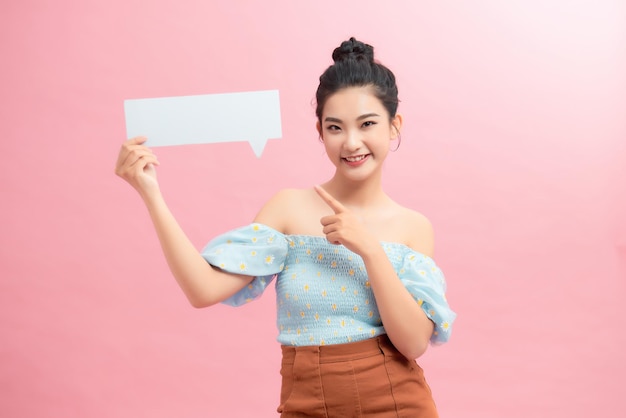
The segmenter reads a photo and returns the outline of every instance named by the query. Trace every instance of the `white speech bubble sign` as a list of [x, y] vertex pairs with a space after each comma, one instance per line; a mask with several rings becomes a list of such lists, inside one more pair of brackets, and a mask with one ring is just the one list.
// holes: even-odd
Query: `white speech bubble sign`
[[127, 137], [144, 136], [148, 138], [145, 144], [151, 147], [194, 144], [233, 142], [249, 142], [256, 156], [260, 157], [268, 139], [282, 138], [279, 95], [278, 90], [260, 91], [139, 99], [124, 100]]

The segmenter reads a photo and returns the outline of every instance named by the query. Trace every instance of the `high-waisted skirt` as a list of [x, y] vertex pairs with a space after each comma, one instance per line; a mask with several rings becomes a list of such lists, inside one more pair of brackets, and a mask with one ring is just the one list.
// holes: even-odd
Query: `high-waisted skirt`
[[413, 360], [408, 360], [395, 348], [386, 335], [375, 338], [347, 344], [320, 346], [282, 346], [282, 363], [281, 367], [282, 383], [280, 404], [277, 410], [283, 418], [298, 417], [315, 417], [334, 418], [367, 417], [385, 418], [398, 417], [423, 418], [436, 418], [438, 415], [431, 391], [425, 380], [421, 367]]

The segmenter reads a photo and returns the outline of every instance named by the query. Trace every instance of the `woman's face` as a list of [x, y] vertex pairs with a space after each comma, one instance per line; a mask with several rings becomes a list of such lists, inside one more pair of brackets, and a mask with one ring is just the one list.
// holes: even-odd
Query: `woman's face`
[[351, 87], [340, 90], [329, 97], [324, 106], [321, 119], [317, 128], [324, 143], [327, 155], [336, 168], [338, 173], [352, 180], [363, 180], [375, 173], [379, 173], [390, 147], [390, 141], [398, 135], [401, 125], [401, 116], [397, 115], [390, 120], [389, 114], [381, 102], [373, 93], [373, 88], [369, 86], [363, 87]]

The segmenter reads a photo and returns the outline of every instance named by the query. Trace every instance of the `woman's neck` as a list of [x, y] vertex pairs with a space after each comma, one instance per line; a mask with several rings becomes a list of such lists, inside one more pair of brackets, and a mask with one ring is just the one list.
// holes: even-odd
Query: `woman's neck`
[[343, 178], [339, 178], [335, 175], [332, 179], [322, 185], [322, 187], [343, 204], [348, 207], [359, 208], [363, 208], [377, 206], [388, 201], [389, 199], [382, 189], [382, 183], [380, 177], [376, 178], [371, 178], [366, 181], [347, 181]]

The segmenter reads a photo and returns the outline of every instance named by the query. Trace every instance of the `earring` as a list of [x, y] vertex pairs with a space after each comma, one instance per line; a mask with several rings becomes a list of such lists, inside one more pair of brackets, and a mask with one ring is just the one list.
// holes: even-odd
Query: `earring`
[[401, 136], [399, 131], [398, 134], [396, 138], [398, 142], [397, 141], [397, 146], [394, 148], [392, 149], [390, 146], [390, 151], [393, 152], [397, 151], [399, 149], [401, 142]]

